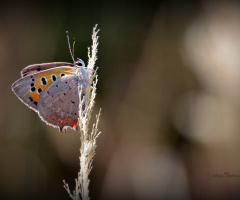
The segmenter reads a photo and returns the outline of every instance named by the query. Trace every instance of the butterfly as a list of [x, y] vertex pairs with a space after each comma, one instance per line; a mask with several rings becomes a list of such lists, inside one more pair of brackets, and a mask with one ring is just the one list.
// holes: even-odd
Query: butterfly
[[[80, 98], [83, 99], [86, 93], [86, 89], [89, 84], [89, 70], [81, 59], [74, 60], [69, 41], [69, 35], [67, 31], [67, 36], [70, 53], [74, 62], [73, 63], [61, 62], [46, 63], [29, 65], [21, 71], [21, 78], [14, 82], [11, 87], [16, 96], [27, 106], [37, 112], [40, 118], [49, 125], [59, 129], [61, 132], [69, 127], [75, 130], [77, 129], [79, 114], [79, 106]], [[81, 87], [81, 98], [79, 95], [79, 87]], [[74, 46], [75, 40], [74, 38], [73, 51], [74, 53]], [[84, 109], [84, 105], [81, 109]]]

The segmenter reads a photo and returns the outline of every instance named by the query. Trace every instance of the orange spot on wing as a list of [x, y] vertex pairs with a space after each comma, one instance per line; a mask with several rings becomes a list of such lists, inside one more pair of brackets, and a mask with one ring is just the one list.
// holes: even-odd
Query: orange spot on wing
[[61, 128], [67, 125], [65, 124], [68, 122], [70, 122], [71, 125], [69, 126], [72, 127], [75, 129], [77, 128], [77, 121], [72, 121], [72, 119], [71, 118], [63, 119], [57, 119], [56, 117], [52, 117], [48, 115], [47, 115], [50, 119], [54, 121], [59, 123], [59, 127]]
[[77, 127], [77, 121], [74, 121], [73, 124], [73, 128], [76, 129]]
[[36, 92], [32, 93], [29, 94], [29, 95], [33, 100], [34, 101], [38, 102], [39, 94]]

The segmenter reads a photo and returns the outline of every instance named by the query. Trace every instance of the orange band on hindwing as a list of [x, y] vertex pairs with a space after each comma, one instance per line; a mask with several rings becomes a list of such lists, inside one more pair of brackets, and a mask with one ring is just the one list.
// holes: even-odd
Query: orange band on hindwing
[[68, 74], [72, 74], [75, 70], [75, 68], [65, 68], [63, 69], [58, 69], [44, 72], [36, 74], [30, 76], [32, 79], [31, 83], [29, 86], [28, 91], [29, 99], [32, 101], [37, 105], [37, 104], [39, 97], [40, 94], [54, 82], [58, 79]]

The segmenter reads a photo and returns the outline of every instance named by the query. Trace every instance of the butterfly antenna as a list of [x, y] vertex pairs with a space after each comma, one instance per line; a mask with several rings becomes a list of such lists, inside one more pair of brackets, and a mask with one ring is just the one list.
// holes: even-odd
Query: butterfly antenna
[[73, 60], [75, 62], [74, 56], [73, 56], [70, 44], [69, 39], [69, 35], [68, 31], [66, 31], [68, 42], [70, 53]]
[[75, 42], [75, 38], [73, 38], [73, 45], [72, 50], [73, 48], [73, 58], [74, 56], [74, 52]]

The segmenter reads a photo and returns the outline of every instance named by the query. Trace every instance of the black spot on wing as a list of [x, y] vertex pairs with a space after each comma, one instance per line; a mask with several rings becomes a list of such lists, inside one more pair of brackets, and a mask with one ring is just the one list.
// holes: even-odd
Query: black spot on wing
[[38, 93], [41, 93], [42, 92], [42, 88], [39, 88], [38, 91]]
[[47, 79], [44, 77], [42, 77], [41, 80], [42, 85], [46, 85], [47, 83]]
[[33, 87], [31, 88], [31, 92], [34, 92], [36, 89], [37, 88]]
[[55, 74], [54, 73], [51, 77], [53, 81], [56, 81], [57, 78]]

